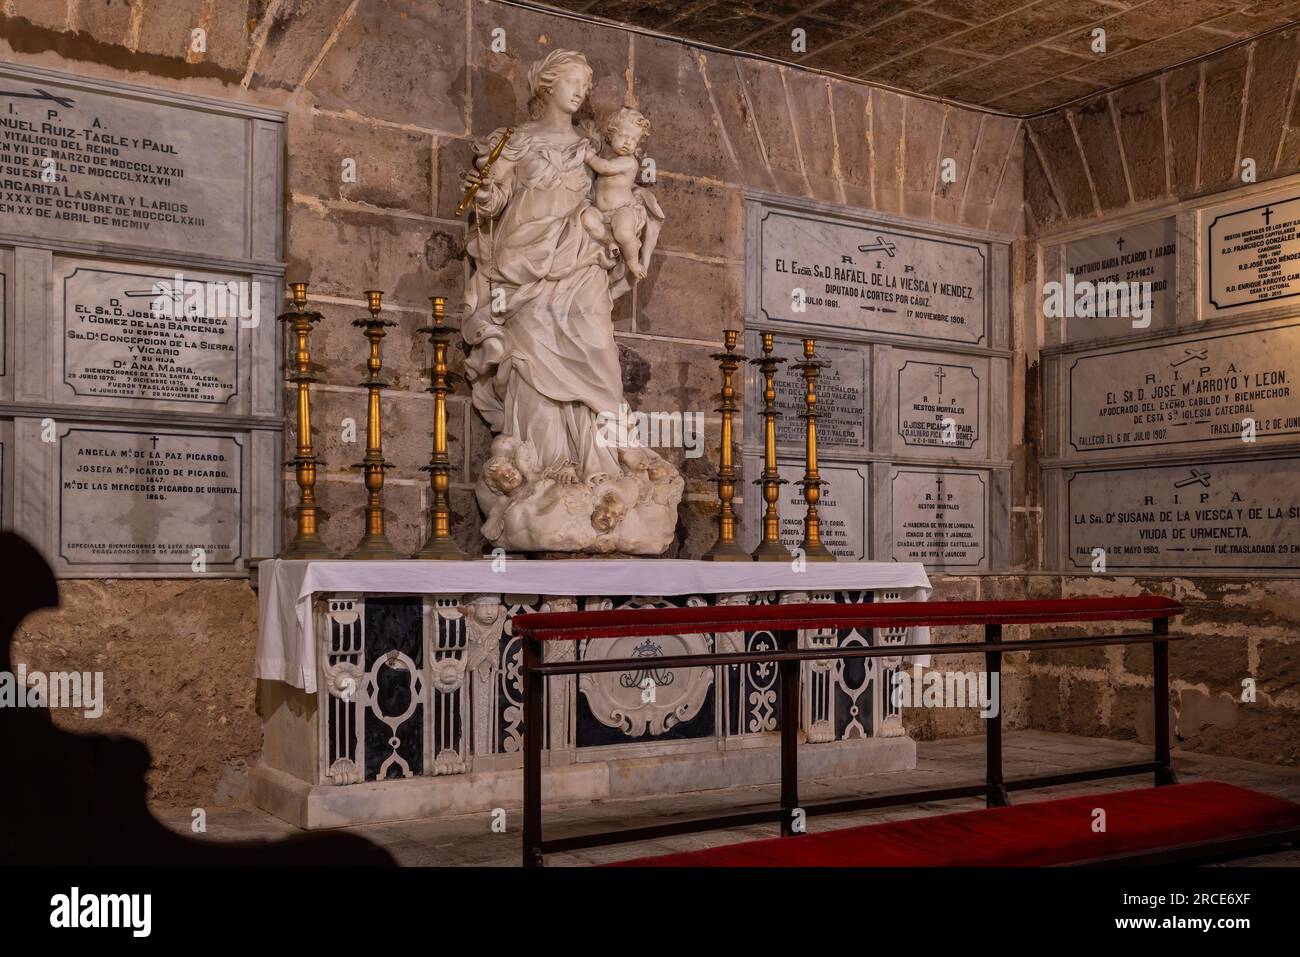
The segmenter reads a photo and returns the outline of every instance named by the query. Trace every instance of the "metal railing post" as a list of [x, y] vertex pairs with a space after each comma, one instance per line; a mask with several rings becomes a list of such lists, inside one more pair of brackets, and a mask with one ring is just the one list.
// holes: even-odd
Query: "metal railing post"
[[[986, 806], [991, 807], [1010, 805], [1008, 792], [1004, 785], [1003, 768], [1001, 710], [1001, 651], [985, 652], [987, 679], [992, 687], [992, 682], [997, 682], [999, 706], [996, 713], [986, 718]], [[1002, 624], [986, 624], [985, 629], [985, 642], [990, 644], [1002, 641]]]
[[[782, 813], [780, 832], [783, 837], [804, 832], [804, 827], [795, 828], [795, 817], [798, 806], [798, 769], [797, 740], [800, 717], [800, 679], [802, 662], [797, 660], [781, 660], [778, 666], [781, 686], [780, 695], [780, 798]], [[795, 651], [798, 646], [798, 631], [786, 630], [777, 634], [779, 646], [784, 651]]]
[[541, 814], [541, 762], [545, 728], [544, 707], [546, 678], [535, 671], [542, 658], [540, 641], [526, 636], [522, 643], [522, 678], [524, 749], [523, 764], [523, 867], [541, 867], [543, 862], [540, 846], [542, 839]]
[[[1167, 638], [1153, 642], [1153, 678], [1155, 745], [1155, 760], [1157, 767], [1155, 774], [1155, 785], [1160, 786], [1178, 783], [1171, 765], [1169, 710], [1169, 647]], [[1167, 617], [1153, 619], [1153, 634], [1166, 637], [1169, 632], [1169, 622]]]

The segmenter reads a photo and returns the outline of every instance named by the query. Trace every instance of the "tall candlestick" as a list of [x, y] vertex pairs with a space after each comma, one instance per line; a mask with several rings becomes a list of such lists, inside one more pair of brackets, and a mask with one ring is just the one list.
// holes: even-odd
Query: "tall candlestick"
[[791, 553], [780, 541], [780, 518], [778, 505], [781, 484], [787, 484], [780, 475], [777, 463], [776, 438], [776, 420], [780, 414], [777, 408], [775, 376], [785, 358], [774, 355], [774, 334], [762, 333], [762, 356], [749, 361], [763, 374], [764, 382], [762, 416], [764, 420], [764, 470], [754, 484], [761, 486], [765, 505], [762, 540], [752, 554], [753, 558], [760, 561], [790, 561]]
[[827, 364], [815, 356], [815, 339], [807, 338], [803, 340], [804, 360], [796, 366], [803, 372], [806, 386], [804, 418], [806, 422], [806, 470], [802, 484], [806, 506], [804, 534], [800, 548], [806, 561], [836, 561], [835, 557], [821, 540], [819, 517], [817, 507], [823, 486], [827, 483], [820, 478], [817, 462], [816, 405], [816, 382], [820, 369]]
[[448, 453], [446, 397], [448, 391], [446, 358], [448, 345], [452, 331], [445, 326], [445, 297], [435, 296], [431, 298], [432, 324], [417, 330], [430, 336], [433, 354], [429, 391], [434, 394], [434, 409], [433, 448], [430, 464], [422, 469], [430, 472], [432, 491], [430, 510], [430, 533], [425, 545], [412, 557], [422, 559], [449, 560], [461, 560], [466, 557], [450, 534], [450, 515], [449, 498], [450, 464]]
[[389, 560], [401, 558], [388, 540], [385, 530], [385, 510], [383, 502], [384, 471], [392, 465], [384, 461], [382, 446], [381, 408], [380, 395], [386, 384], [379, 377], [382, 367], [382, 341], [386, 335], [385, 327], [397, 325], [393, 321], [380, 318], [382, 291], [366, 291], [370, 316], [353, 321], [353, 325], [362, 328], [369, 343], [368, 377], [360, 386], [368, 391], [367, 424], [367, 448], [363, 461], [356, 466], [364, 471], [364, 481], [368, 494], [363, 538], [349, 557], [355, 559]]
[[321, 464], [316, 457], [312, 438], [309, 387], [316, 379], [312, 373], [308, 339], [314, 324], [322, 319], [321, 313], [307, 310], [307, 282], [290, 283], [294, 309], [281, 315], [278, 320], [287, 323], [296, 341], [287, 380], [297, 385], [297, 443], [295, 457], [287, 464], [294, 466], [299, 490], [299, 503], [295, 510], [296, 520], [296, 536], [279, 554], [285, 559], [327, 559], [337, 557], [318, 536], [318, 512], [314, 492], [317, 467]]
[[717, 480], [720, 502], [718, 539], [702, 559], [716, 561], [750, 561], [752, 557], [740, 547], [736, 539], [736, 519], [732, 503], [736, 484], [736, 472], [732, 457], [733, 416], [737, 410], [733, 380], [735, 371], [744, 359], [734, 351], [738, 334], [737, 330], [725, 330], [724, 335], [724, 352], [713, 354], [712, 358], [718, 360], [722, 374], [722, 386], [720, 394], [721, 436], [720, 461]]

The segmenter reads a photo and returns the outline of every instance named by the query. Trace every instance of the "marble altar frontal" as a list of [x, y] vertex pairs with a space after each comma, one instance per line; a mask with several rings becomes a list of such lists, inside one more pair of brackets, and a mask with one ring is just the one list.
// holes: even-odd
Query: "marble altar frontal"
[[22, 500], [24, 509], [4, 511], [14, 528], [39, 546], [61, 577], [237, 574], [249, 559], [276, 552], [282, 452], [280, 311], [283, 303], [282, 220], [285, 115], [274, 110], [1, 64], [0, 77], [13, 92], [0, 149], [0, 170], [22, 185], [0, 209], [0, 305], [17, 296], [23, 305], [10, 322], [17, 334], [11, 344], [0, 339], [0, 398], [11, 403], [12, 419], [5, 431], [2, 505]]

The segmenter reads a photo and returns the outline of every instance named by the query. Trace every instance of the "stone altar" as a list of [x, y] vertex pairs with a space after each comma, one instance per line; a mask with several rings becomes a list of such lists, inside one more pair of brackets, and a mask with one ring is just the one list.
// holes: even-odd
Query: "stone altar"
[[[607, 559], [558, 561], [370, 562], [264, 561], [259, 566], [258, 698], [265, 733], [262, 763], [251, 772], [252, 796], [259, 806], [302, 828], [318, 828], [519, 806], [523, 704], [518, 672], [521, 648], [511, 629], [512, 616], [529, 611], [724, 603], [926, 600], [930, 583], [919, 563], [808, 563], [800, 572], [783, 563], [728, 563]], [[544, 799], [557, 802], [757, 784], [778, 779], [776, 668], [766, 664], [655, 672], [653, 661], [664, 654], [712, 649], [714, 637], [682, 635], [619, 649], [616, 642], [554, 643], [548, 654], [604, 657], [634, 650], [655, 676], [656, 692], [647, 699], [634, 675], [606, 674], [551, 680]], [[800, 723], [809, 745], [801, 750], [801, 770], [809, 776], [866, 773], [914, 767], [915, 746], [881, 688], [904, 663], [904, 646], [929, 642], [928, 629], [899, 629], [866, 635], [851, 629], [833, 634], [800, 633], [802, 647], [897, 643], [901, 656], [864, 662], [814, 662], [805, 664]], [[773, 647], [770, 632], [717, 635], [717, 647], [745, 650]]]

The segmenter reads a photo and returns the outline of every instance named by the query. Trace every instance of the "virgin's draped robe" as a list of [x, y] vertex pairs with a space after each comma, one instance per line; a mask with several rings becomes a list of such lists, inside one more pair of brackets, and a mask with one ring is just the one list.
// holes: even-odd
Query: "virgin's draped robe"
[[[477, 265], [467, 298], [468, 317], [463, 326], [465, 339], [473, 348], [466, 366], [473, 382], [473, 402], [495, 433], [506, 433], [532, 442], [544, 472], [576, 463], [579, 479], [620, 472], [614, 448], [600, 447], [595, 438], [595, 416], [602, 412], [615, 416], [624, 400], [618, 354], [613, 335], [610, 271], [617, 263], [582, 227], [579, 214], [590, 204], [591, 174], [584, 162], [588, 141], [580, 136], [567, 146], [556, 136], [515, 132], [501, 155], [515, 163], [510, 180], [491, 188], [487, 208], [492, 219], [480, 227], [467, 246]], [[498, 130], [489, 139], [494, 144], [504, 131]]]
[[[621, 371], [612, 326], [613, 298], [627, 290], [626, 268], [613, 249], [591, 236], [581, 223], [582, 213], [591, 207], [592, 173], [584, 162], [592, 143], [584, 136], [516, 131], [500, 155], [510, 164], [480, 189], [479, 216], [467, 246], [476, 268], [467, 291], [462, 333], [471, 350], [466, 365], [474, 405], [496, 436], [475, 491], [486, 516], [483, 533], [494, 545], [520, 551], [582, 551], [660, 554], [672, 543], [684, 480], [661, 456], [598, 421], [625, 422]], [[502, 129], [475, 146], [481, 158], [501, 139]], [[653, 249], [653, 235], [643, 249], [647, 260]]]

